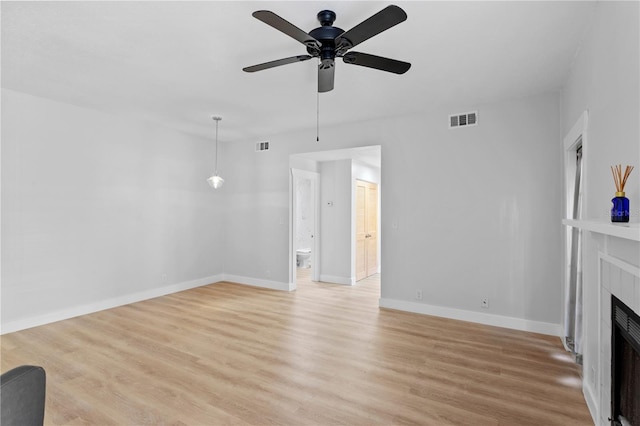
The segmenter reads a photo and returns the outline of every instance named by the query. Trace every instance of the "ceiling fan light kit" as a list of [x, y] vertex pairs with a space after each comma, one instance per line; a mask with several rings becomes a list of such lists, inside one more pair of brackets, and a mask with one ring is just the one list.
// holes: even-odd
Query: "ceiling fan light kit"
[[359, 52], [347, 52], [352, 48], [374, 36], [406, 20], [408, 15], [399, 7], [394, 5], [390, 5], [367, 19], [346, 32], [340, 28], [334, 27], [333, 23], [336, 19], [336, 14], [330, 10], [322, 10], [316, 15], [321, 26], [307, 33], [274, 13], [270, 11], [263, 10], [257, 11], [252, 14], [255, 18], [280, 31], [306, 46], [307, 55], [299, 55], [242, 68], [246, 72], [254, 72], [315, 58], [319, 59], [318, 72], [318, 93], [329, 92], [334, 89], [335, 57], [342, 57], [345, 64], [357, 65], [403, 75], [411, 67], [410, 63]]

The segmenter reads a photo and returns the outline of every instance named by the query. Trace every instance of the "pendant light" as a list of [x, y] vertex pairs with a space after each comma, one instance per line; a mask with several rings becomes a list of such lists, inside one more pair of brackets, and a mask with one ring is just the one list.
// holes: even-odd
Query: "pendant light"
[[219, 121], [223, 118], [218, 116], [213, 116], [212, 118], [216, 123], [216, 127], [215, 150], [215, 172], [212, 176], [207, 179], [208, 184], [215, 189], [218, 189], [222, 187], [224, 183], [224, 179], [218, 175], [217, 162], [218, 164], [218, 129]]

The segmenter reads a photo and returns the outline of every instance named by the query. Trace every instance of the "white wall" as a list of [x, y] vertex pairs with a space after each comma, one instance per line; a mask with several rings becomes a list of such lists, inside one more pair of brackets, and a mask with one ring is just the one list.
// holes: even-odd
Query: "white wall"
[[[440, 314], [559, 334], [561, 291], [561, 168], [559, 95], [551, 93], [528, 98], [483, 105], [454, 105], [425, 111], [421, 114], [322, 128], [322, 142], [315, 142], [313, 129], [285, 134], [260, 136], [271, 141], [271, 149], [265, 155], [253, 153], [254, 140], [227, 144], [224, 163], [234, 165], [227, 172], [228, 209], [225, 272], [286, 283], [288, 279], [288, 224], [289, 154], [363, 146], [382, 145], [382, 296], [383, 300], [405, 309], [432, 312], [431, 306], [442, 308]], [[450, 113], [479, 109], [479, 126], [449, 130], [446, 123]], [[490, 309], [480, 310], [480, 297], [491, 298]], [[420, 303], [413, 298], [418, 288], [423, 290], [424, 300]], [[248, 256], [256, 260], [249, 263], [242, 261]]]
[[289, 289], [289, 245], [290, 241], [289, 232], [290, 227], [289, 216], [289, 186], [290, 182], [289, 151], [270, 138], [270, 147], [269, 151], [255, 152], [255, 141], [229, 143], [225, 145], [225, 151], [219, 162], [220, 173], [226, 180], [224, 189], [225, 195], [224, 239], [224, 270], [231, 280], [274, 288]]
[[[383, 276], [382, 299], [388, 307], [402, 306], [418, 311], [553, 333], [558, 331], [561, 291], [560, 272], [560, 198], [561, 164], [558, 146], [560, 139], [558, 96], [550, 94], [535, 97], [479, 106], [460, 106], [427, 114], [410, 122], [400, 123], [383, 148], [382, 159], [384, 195], [382, 204]], [[479, 126], [447, 130], [445, 119], [451, 112], [472, 110], [479, 109]], [[490, 308], [482, 310], [479, 302], [484, 297], [490, 298]], [[422, 290], [424, 299], [421, 303], [414, 299], [417, 288]], [[417, 305], [432, 305], [433, 309]], [[486, 314], [500, 315], [501, 319]]]
[[626, 195], [631, 201], [632, 221], [640, 222], [640, 133], [638, 113], [640, 98], [639, 57], [638, 50], [640, 34], [638, 29], [639, 7], [638, 2], [598, 2], [596, 10], [595, 20], [574, 62], [571, 74], [563, 91], [563, 131], [567, 133], [585, 109], [589, 111], [589, 151], [585, 155], [588, 190], [586, 212], [588, 218], [603, 220], [610, 218], [611, 200], [614, 196], [615, 188], [609, 166], [615, 164], [633, 164], [636, 168], [626, 188]]
[[210, 282], [223, 272], [223, 194], [210, 190], [205, 180], [213, 170], [213, 143], [148, 124], [130, 121], [94, 111], [2, 89], [2, 326], [3, 332]]
[[380, 184], [381, 178], [381, 171], [380, 169], [361, 162], [357, 160], [352, 160], [352, 176], [354, 180], [356, 179], [378, 184]]
[[[616, 191], [609, 167], [614, 164], [630, 164], [636, 167], [625, 189], [631, 205], [631, 222], [638, 222], [640, 218], [640, 129], [637, 121], [640, 116], [640, 61], [639, 30], [640, 6], [638, 2], [598, 2], [594, 21], [576, 58], [570, 75], [563, 91], [563, 129], [566, 134], [585, 109], [589, 112], [588, 135], [588, 145], [584, 151], [585, 173], [585, 218], [606, 221], [610, 219], [611, 199]], [[633, 265], [640, 266], [640, 244], [610, 237], [606, 248], [602, 238], [588, 234], [585, 238], [583, 251], [584, 261], [583, 283], [584, 287], [584, 374], [585, 394], [592, 410], [596, 404], [598, 392], [598, 354], [600, 350], [598, 337], [599, 323], [598, 312], [599, 296], [597, 261], [597, 250], [606, 251], [613, 256]]]
[[320, 237], [321, 254], [320, 277], [322, 281], [343, 284], [351, 284], [353, 279], [351, 271], [352, 225], [352, 178], [351, 174], [352, 164], [352, 159], [320, 162]]
[[290, 158], [290, 168], [295, 169], [306, 171], [317, 173], [318, 171], [319, 165], [318, 161], [294, 156]]

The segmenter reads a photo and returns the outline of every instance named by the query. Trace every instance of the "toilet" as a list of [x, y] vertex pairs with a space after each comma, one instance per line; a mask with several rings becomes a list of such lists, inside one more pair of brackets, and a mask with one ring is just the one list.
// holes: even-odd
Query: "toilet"
[[311, 249], [298, 249], [296, 252], [297, 267], [304, 268], [310, 268], [310, 263]]

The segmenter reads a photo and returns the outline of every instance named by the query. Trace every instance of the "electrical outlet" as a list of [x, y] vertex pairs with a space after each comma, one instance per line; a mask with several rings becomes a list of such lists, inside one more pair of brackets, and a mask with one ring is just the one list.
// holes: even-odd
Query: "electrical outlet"
[[485, 298], [487, 297], [481, 299], [481, 307], [484, 308], [489, 308], [489, 298]]
[[422, 300], [423, 299], [423, 295], [422, 290], [416, 290], [415, 298], [418, 300]]

